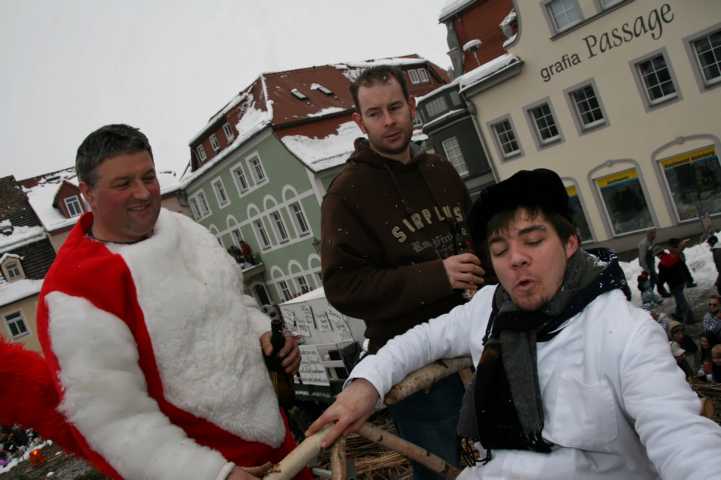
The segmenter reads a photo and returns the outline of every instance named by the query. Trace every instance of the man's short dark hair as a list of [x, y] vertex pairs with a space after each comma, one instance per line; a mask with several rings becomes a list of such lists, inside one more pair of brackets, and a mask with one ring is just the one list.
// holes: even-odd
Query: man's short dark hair
[[152, 149], [146, 136], [137, 128], [123, 124], [112, 124], [101, 127], [87, 136], [78, 148], [76, 158], [76, 173], [79, 180], [91, 186], [95, 185], [97, 178], [96, 168], [105, 160], [118, 155], [131, 154], [147, 151], [153, 159]]
[[395, 78], [400, 85], [405, 99], [409, 100], [409, 93], [408, 88], [403, 71], [398, 67], [390, 65], [379, 65], [364, 69], [358, 77], [350, 84], [350, 90], [355, 106], [357, 113], [361, 114], [361, 110], [358, 98], [358, 92], [361, 86], [368, 87], [380, 83], [385, 83], [389, 82], [391, 78]]

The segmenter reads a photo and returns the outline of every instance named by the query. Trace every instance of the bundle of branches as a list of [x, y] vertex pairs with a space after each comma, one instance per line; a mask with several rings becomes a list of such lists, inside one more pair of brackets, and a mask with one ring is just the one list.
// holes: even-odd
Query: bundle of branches
[[[412, 474], [410, 464], [406, 458], [399, 453], [389, 450], [354, 433], [346, 435], [346, 456], [353, 461], [358, 478], [366, 480], [406, 480], [411, 478]], [[378, 411], [369, 419], [370, 423], [386, 431], [396, 434], [395, 427], [387, 410]], [[318, 466], [325, 469], [330, 469], [330, 449], [321, 451], [318, 457]]]

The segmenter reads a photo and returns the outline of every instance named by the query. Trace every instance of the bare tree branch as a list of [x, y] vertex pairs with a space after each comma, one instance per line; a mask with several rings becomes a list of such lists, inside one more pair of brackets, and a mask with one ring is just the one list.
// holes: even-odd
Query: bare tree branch
[[459, 357], [455, 358], [439, 360], [415, 371], [406, 376], [402, 381], [394, 386], [384, 398], [385, 405], [392, 405], [406, 398], [414, 393], [430, 388], [433, 384], [450, 375], [457, 372], [462, 369], [472, 367], [472, 362], [470, 357]]
[[391, 450], [399, 452], [408, 458], [443, 476], [448, 479], [455, 479], [460, 473], [459, 469], [447, 463], [441, 458], [414, 444], [370, 424], [366, 423], [359, 429], [358, 434], [371, 441]]

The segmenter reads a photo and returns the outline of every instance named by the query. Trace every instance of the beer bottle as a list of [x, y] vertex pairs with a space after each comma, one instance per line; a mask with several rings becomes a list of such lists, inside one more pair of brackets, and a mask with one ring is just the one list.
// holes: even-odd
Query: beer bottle
[[273, 348], [272, 353], [265, 358], [267, 367], [269, 371], [272, 383], [280, 404], [286, 410], [293, 406], [294, 398], [293, 379], [291, 375], [285, 372], [281, 362], [282, 360], [278, 355], [281, 349], [284, 347], [286, 339], [283, 333], [283, 319], [276, 317], [271, 320], [271, 344]]

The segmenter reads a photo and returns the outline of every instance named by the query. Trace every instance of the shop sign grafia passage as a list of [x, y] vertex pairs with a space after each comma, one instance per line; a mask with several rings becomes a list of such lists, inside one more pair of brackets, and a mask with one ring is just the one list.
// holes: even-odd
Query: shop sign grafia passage
[[654, 40], [660, 40], [664, 31], [664, 25], [672, 22], [675, 17], [670, 4], [665, 3], [651, 10], [645, 15], [640, 15], [617, 26], [607, 31], [587, 35], [582, 38], [583, 44], [582, 54], [577, 52], [564, 54], [556, 61], [540, 69], [540, 75], [544, 82], [550, 81], [553, 76], [558, 74], [581, 63], [585, 60], [596, 58], [612, 50], [643, 36], [649, 35]]

